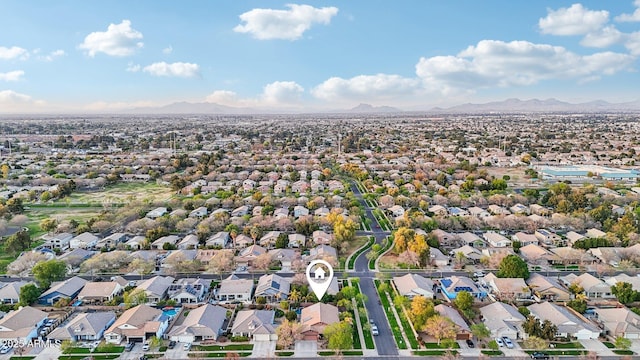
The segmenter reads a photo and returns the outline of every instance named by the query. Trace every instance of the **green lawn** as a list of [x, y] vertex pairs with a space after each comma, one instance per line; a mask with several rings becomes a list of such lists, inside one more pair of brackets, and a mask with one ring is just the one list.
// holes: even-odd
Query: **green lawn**
[[615, 345], [613, 343], [609, 342], [603, 342], [603, 343], [606, 347], [611, 349], [615, 348]]
[[[447, 349], [449, 348], [445, 347], [443, 343], [439, 344], [435, 343], [425, 343], [425, 347], [428, 349]], [[460, 347], [458, 343], [457, 342], [453, 342], [453, 349], [459, 349]]]
[[254, 345], [252, 344], [232, 344], [224, 346], [218, 345], [201, 346], [203, 345], [193, 346], [194, 350], [199, 351], [214, 351], [237, 350], [253, 350]]
[[35, 358], [35, 356], [12, 356], [8, 359], [11, 360], [30, 360]]
[[633, 355], [634, 353], [633, 351], [629, 350], [624, 350], [620, 349], [618, 350], [613, 350], [614, 353], [618, 355]]
[[[81, 360], [86, 358], [86, 356], [84, 355], [63, 355], [58, 358], [60, 360]], [[116, 359], [121, 355], [95, 355], [91, 357], [94, 360], [107, 360]]]
[[[362, 356], [363, 352], [362, 351], [352, 350], [346, 350], [342, 351], [342, 354], [346, 356]], [[332, 356], [336, 355], [336, 351], [318, 351], [318, 355], [323, 356]]]
[[[197, 357], [218, 358], [222, 358], [226, 357], [229, 352], [216, 352], [214, 353], [206, 353], [204, 354], [200, 353], [196, 355], [190, 353], [189, 356], [192, 357]], [[251, 355], [251, 353], [249, 352], [232, 352], [230, 353], [236, 354], [240, 357], [247, 357]]]
[[578, 342], [571, 342], [569, 343], [553, 343], [554, 348], [557, 349], [583, 349], [584, 347]]
[[444, 355], [448, 352], [449, 352], [455, 356], [458, 352], [454, 350], [455, 351], [441, 350], [419, 350], [417, 351], [412, 351], [413, 356], [414, 355], [423, 356], [439, 356]]
[[288, 357], [293, 355], [295, 353], [292, 351], [276, 351], [276, 356], [283, 357]]
[[363, 246], [359, 249], [350, 257], [349, 262], [346, 269], [350, 270], [354, 269], [355, 262], [358, 256], [372, 246], [375, 241], [375, 237], [371, 236], [365, 246]]
[[71, 347], [62, 352], [65, 354], [86, 354], [90, 353], [90, 349], [89, 348], [77, 347]]
[[[357, 301], [357, 305], [359, 309], [364, 309], [364, 312], [359, 311], [360, 322], [363, 326], [363, 333], [365, 344], [366, 349], [374, 349], [375, 347], [373, 338], [370, 330], [365, 330], [364, 327], [365, 324], [368, 324], [368, 317], [366, 313], [366, 307], [362, 301]], [[356, 289], [356, 295], [361, 293], [359, 282], [355, 281], [351, 281], [351, 285]]]
[[[391, 247], [393, 243], [390, 236], [384, 239], [382, 250], [381, 248], [379, 255], [380, 256], [381, 255]], [[369, 269], [373, 270], [374, 268], [375, 270], [375, 264], [376, 258], [372, 258], [369, 262]]]
[[[389, 324], [399, 349], [403, 350], [408, 348], [407, 344], [404, 341], [402, 334], [402, 330], [400, 326], [397, 321], [395, 316], [391, 310], [391, 306], [387, 297], [386, 293], [382, 293], [378, 290], [377, 290], [381, 299], [381, 303], [389, 321]], [[376, 289], [378, 288], [380, 281], [376, 279], [375, 281]]]
[[499, 350], [481, 350], [481, 353], [490, 356], [499, 356], [503, 355], [503, 352]]

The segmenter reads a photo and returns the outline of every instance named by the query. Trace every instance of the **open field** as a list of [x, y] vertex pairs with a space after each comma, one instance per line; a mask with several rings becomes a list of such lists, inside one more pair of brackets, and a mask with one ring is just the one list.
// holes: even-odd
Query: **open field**
[[86, 204], [92, 206], [101, 206], [105, 203], [112, 204], [120, 204], [129, 202], [135, 200], [149, 202], [163, 201], [169, 199], [174, 193], [170, 187], [153, 183], [118, 183], [118, 184], [106, 187], [103, 190], [90, 192], [75, 192], [70, 196], [56, 201], [56, 204]]

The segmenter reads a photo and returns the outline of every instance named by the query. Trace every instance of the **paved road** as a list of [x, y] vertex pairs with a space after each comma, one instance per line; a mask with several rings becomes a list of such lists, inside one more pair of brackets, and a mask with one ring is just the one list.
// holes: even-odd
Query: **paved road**
[[[369, 270], [366, 254], [372, 250], [368, 249], [356, 258], [355, 265], [355, 276], [360, 278], [360, 285], [362, 293], [369, 299], [365, 305], [370, 317], [378, 327], [379, 331], [379, 335], [374, 337], [376, 348], [380, 356], [389, 355], [398, 355], [398, 350], [396, 346], [395, 341], [378, 296], [373, 280], [375, 273]], [[382, 241], [390, 234], [379, 229], [379, 225], [372, 213], [372, 209], [367, 206], [358, 188], [352, 182], [352, 191], [364, 207], [366, 216], [370, 219], [371, 223], [378, 226], [373, 226], [373, 234], [378, 244], [382, 245]]]

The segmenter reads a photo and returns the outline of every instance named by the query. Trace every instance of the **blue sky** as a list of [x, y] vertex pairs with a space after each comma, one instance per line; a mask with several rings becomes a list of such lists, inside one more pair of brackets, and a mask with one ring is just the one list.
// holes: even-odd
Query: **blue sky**
[[98, 2], [74, 0], [45, 1], [3, 0], [0, 4], [0, 112], [87, 111], [112, 111], [143, 106], [159, 106], [178, 101], [211, 102], [229, 106], [306, 111], [352, 108], [360, 103], [394, 106], [409, 110], [512, 98], [554, 98], [574, 102], [602, 99], [613, 102], [640, 100], [638, 64], [640, 53], [640, 0], [600, 1], [442, 1], [406, 0], [396, 2], [375, 0], [285, 2], [267, 1], [185, 1], [151, 0]]

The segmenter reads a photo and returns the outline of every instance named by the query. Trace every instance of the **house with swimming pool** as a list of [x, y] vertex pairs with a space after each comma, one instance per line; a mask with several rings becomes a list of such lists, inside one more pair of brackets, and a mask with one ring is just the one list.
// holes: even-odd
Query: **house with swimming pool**
[[448, 278], [444, 278], [440, 280], [440, 286], [444, 295], [450, 299], [455, 299], [458, 293], [462, 291], [466, 291], [470, 293], [475, 297], [481, 299], [485, 298], [487, 296], [487, 292], [478, 288], [473, 280], [467, 277], [459, 276], [452, 276]]

